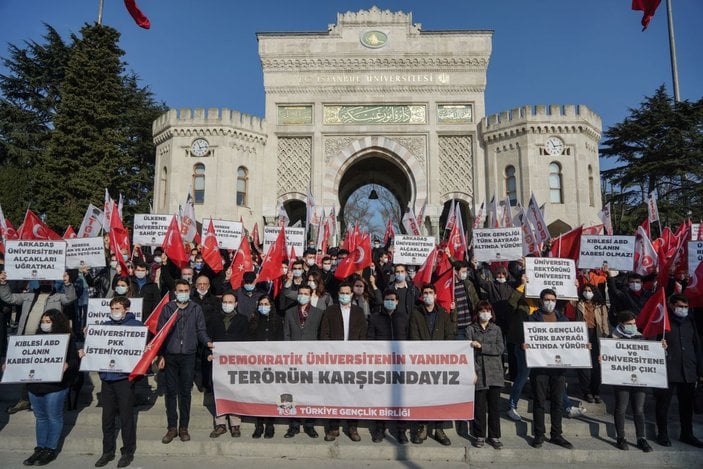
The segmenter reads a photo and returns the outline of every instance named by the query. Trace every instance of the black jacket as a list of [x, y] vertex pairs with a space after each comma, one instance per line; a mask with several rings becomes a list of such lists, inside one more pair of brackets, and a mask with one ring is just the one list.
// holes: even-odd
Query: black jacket
[[238, 313], [234, 315], [229, 327], [225, 329], [224, 320], [224, 314], [221, 312], [208, 318], [207, 323], [207, 330], [208, 334], [214, 342], [243, 341], [248, 340], [249, 334], [249, 322], [247, 317]]
[[672, 314], [669, 315], [670, 319], [671, 331], [666, 334], [665, 338], [667, 341], [666, 359], [667, 363], [667, 378], [669, 383], [695, 383], [698, 377], [703, 377], [703, 353], [699, 336], [695, 325], [695, 321], [690, 314], [684, 318], [679, 318]]
[[207, 331], [204, 316], [201, 308], [197, 303], [190, 301], [185, 308], [180, 309], [175, 301], [166, 304], [162, 310], [157, 325], [157, 329], [161, 330], [173, 314], [179, 315], [172, 327], [162, 346], [160, 354], [166, 353], [173, 354], [192, 354], [196, 353], [198, 342], [205, 347], [210, 340]]
[[258, 311], [249, 318], [250, 328], [250, 334], [249, 339], [253, 341], [283, 341], [283, 318], [277, 314], [275, 310], [272, 309], [268, 315], [260, 314]]
[[131, 285], [130, 289], [134, 297], [138, 298], [142, 298], [142, 321], [146, 321], [162, 298], [161, 291], [157, 284], [148, 280], [140, 289], [136, 280], [132, 278], [130, 281]]
[[380, 313], [372, 314], [369, 318], [369, 323], [367, 336], [369, 340], [407, 340], [409, 328], [409, 316], [403, 313], [394, 312], [390, 315], [383, 307]]

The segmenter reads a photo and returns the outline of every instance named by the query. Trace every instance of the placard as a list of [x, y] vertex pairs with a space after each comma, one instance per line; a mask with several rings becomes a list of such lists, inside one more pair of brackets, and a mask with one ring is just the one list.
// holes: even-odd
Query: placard
[[379, 420], [469, 420], [473, 418], [474, 376], [473, 350], [467, 341], [362, 341], [338, 342], [318, 341], [270, 342], [215, 342], [213, 352], [213, 380], [217, 415], [230, 414], [270, 417], [327, 418], [345, 418]]
[[[88, 303], [88, 307], [86, 315], [86, 325], [99, 324], [109, 320], [110, 308], [110, 302], [112, 298], [89, 298]], [[142, 315], [142, 310], [143, 298], [129, 298], [130, 304], [129, 312], [133, 313], [136, 319], [141, 321]]]
[[83, 348], [85, 355], [81, 360], [80, 371], [88, 371], [130, 373], [137, 364], [143, 353], [146, 345], [148, 328], [144, 326], [104, 325], [93, 324], [87, 327], [85, 334], [86, 339]]
[[418, 265], [422, 265], [435, 247], [435, 237], [430, 237], [407, 235], [396, 235], [393, 242], [394, 249], [393, 256], [393, 264]]
[[[236, 250], [240, 248], [243, 232], [243, 227], [241, 222], [214, 219], [212, 220], [219, 249], [227, 249]], [[202, 222], [201, 238], [204, 239], [210, 223], [210, 218], [204, 218]]]
[[533, 257], [525, 257], [525, 273], [528, 279], [525, 291], [525, 296], [529, 298], [539, 298], [540, 293], [543, 289], [550, 288], [556, 291], [558, 299], [578, 299], [578, 290], [576, 282], [576, 272], [575, 263], [572, 259]]
[[106, 263], [104, 241], [102, 237], [94, 237], [90, 238], [74, 238], [66, 240], [66, 269], [77, 269], [85, 265], [91, 268], [98, 267], [105, 267]]
[[689, 275], [693, 277], [696, 269], [701, 262], [703, 262], [703, 241], [688, 241], [688, 267]]
[[[285, 227], [286, 247], [286, 258], [290, 253], [292, 247], [295, 251], [296, 256], [302, 256], [307, 246], [305, 239], [305, 228], [291, 227]], [[275, 243], [281, 228], [277, 226], [265, 226], [264, 229], [263, 253], [266, 254], [270, 246]]]
[[173, 215], [151, 214], [135, 214], [133, 226], [133, 243], [145, 246], [162, 246], [166, 233], [173, 218]]
[[18, 240], [7, 240], [5, 250], [5, 268], [8, 280], [62, 280], [66, 269], [66, 242], [62, 240], [42, 241]]
[[666, 358], [666, 352], [661, 343], [657, 341], [651, 341], [627, 339], [610, 339], [602, 338], [600, 342], [601, 370], [602, 384], [642, 387], [668, 388]]
[[528, 322], [523, 323], [525, 342], [528, 346], [526, 350], [526, 359], [528, 368], [592, 368], [591, 359], [588, 347], [588, 334], [585, 322]]
[[474, 255], [479, 262], [507, 261], [520, 259], [523, 255], [522, 236], [522, 231], [520, 227], [512, 228], [482, 229], [474, 230], [472, 239]]
[[634, 266], [635, 236], [610, 236], [584, 235], [581, 238], [578, 268], [583, 269], [600, 269], [606, 261], [610, 270], [632, 271]]
[[1, 383], [16, 383], [59, 382], [63, 379], [64, 366], [69, 339], [69, 334], [36, 334], [38, 335], [9, 336], [7, 354], [5, 365], [6, 367], [2, 377]]

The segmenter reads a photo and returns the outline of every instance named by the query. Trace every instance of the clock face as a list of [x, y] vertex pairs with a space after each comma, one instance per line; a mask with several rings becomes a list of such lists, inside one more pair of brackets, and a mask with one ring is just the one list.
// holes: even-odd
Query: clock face
[[545, 143], [545, 149], [547, 153], [552, 156], [557, 156], [562, 154], [564, 149], [564, 143], [560, 138], [556, 137], [549, 137]]
[[200, 157], [205, 156], [208, 152], [209, 148], [209, 144], [206, 139], [198, 138], [192, 142], [191, 147], [191, 153], [195, 156]]

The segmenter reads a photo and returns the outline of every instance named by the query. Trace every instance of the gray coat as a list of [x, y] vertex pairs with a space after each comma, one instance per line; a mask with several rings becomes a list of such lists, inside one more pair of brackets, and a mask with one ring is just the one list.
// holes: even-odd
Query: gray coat
[[305, 324], [301, 326], [298, 310], [298, 304], [290, 307], [285, 311], [284, 328], [284, 340], [298, 341], [311, 340], [318, 340], [321, 321], [324, 311], [315, 307], [310, 306], [309, 314]]
[[8, 283], [0, 285], [0, 300], [11, 305], [21, 305], [21, 313], [18, 325], [18, 335], [33, 334], [38, 326], [41, 317], [34, 317], [30, 320], [29, 316], [33, 306], [36, 301], [45, 301], [44, 306], [40, 308], [42, 313], [51, 309], [55, 309], [63, 311], [63, 307], [68, 305], [76, 300], [76, 294], [74, 284], [64, 284], [64, 293], [12, 293]]
[[496, 386], [503, 387], [504, 383], [504, 375], [502, 359], [502, 355], [504, 351], [504, 343], [501, 329], [494, 323], [490, 322], [485, 330], [477, 323], [472, 323], [467, 329], [467, 340], [481, 342], [481, 348], [474, 348], [475, 370], [477, 375], [476, 390], [481, 390]]

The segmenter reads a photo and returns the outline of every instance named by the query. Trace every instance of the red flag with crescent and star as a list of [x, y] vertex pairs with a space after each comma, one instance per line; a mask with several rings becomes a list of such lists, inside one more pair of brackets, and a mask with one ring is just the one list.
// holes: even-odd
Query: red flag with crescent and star
[[202, 245], [202, 255], [204, 260], [211, 269], [216, 273], [222, 272], [223, 268], [222, 258], [220, 254], [216, 237], [214, 226], [212, 220], [210, 220], [209, 225], [205, 233]]
[[340, 261], [335, 272], [335, 278], [340, 279], [347, 278], [355, 272], [360, 271], [373, 264], [372, 255], [370, 236], [367, 234], [363, 234], [358, 243], [354, 249], [348, 256]]
[[44, 223], [35, 213], [28, 209], [23, 223], [18, 231], [19, 239], [24, 240], [60, 240], [63, 238], [55, 232]]
[[265, 257], [262, 262], [257, 282], [272, 281], [280, 278], [282, 274], [282, 264], [283, 260], [286, 256], [286, 247], [285, 228], [282, 226], [274, 243], [270, 245]]
[[639, 329], [644, 337], [655, 337], [671, 330], [667, 309], [665, 293], [663, 287], [659, 287], [652, 296], [646, 302], [636, 319], [637, 328]]
[[246, 236], [242, 236], [240, 246], [235, 255], [232, 262], [231, 267], [230, 286], [235, 290], [241, 287], [244, 273], [246, 272], [253, 271], [253, 262], [249, 242]]
[[162, 246], [163, 251], [174, 264], [180, 269], [181, 269], [188, 265], [189, 260], [189, 256], [185, 248], [180, 232], [178, 224], [177, 218], [174, 214], [166, 233]]

